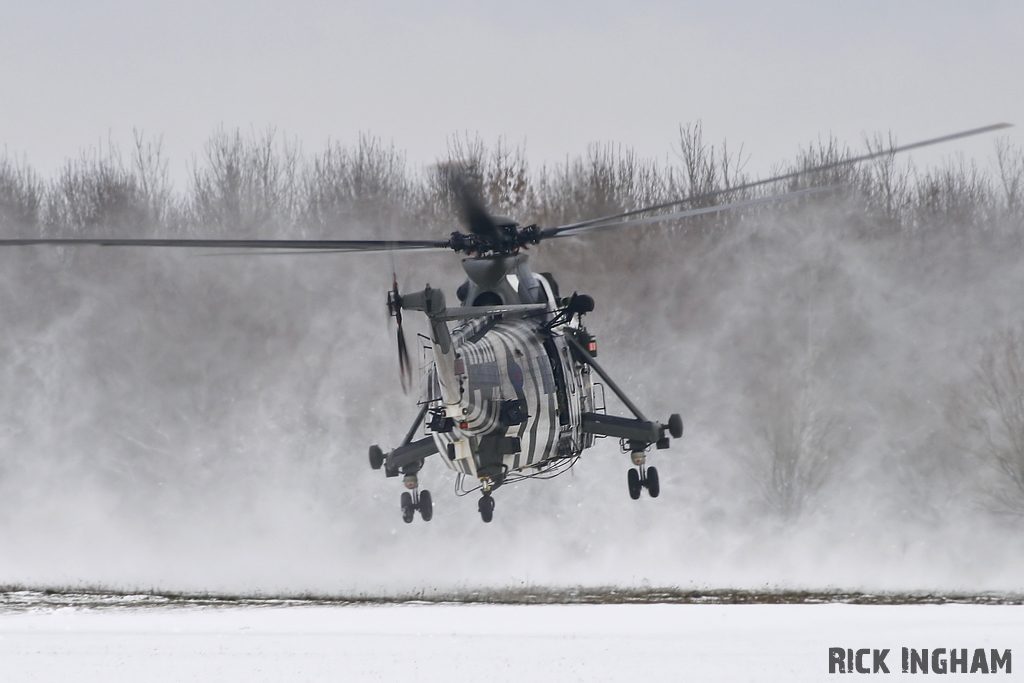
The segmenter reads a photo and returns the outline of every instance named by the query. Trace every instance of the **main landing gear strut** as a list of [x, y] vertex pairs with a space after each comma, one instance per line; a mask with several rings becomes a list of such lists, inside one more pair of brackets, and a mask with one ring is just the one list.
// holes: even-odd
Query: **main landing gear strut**
[[371, 446], [369, 450], [369, 461], [372, 469], [378, 470], [383, 467], [387, 477], [396, 477], [400, 474], [404, 475], [403, 482], [408, 490], [402, 493], [400, 499], [403, 522], [411, 523], [418, 510], [423, 521], [430, 521], [432, 517], [432, 497], [428, 490], [419, 491], [417, 473], [422, 468], [425, 458], [438, 452], [433, 437], [428, 437], [414, 442], [413, 438], [427, 411], [428, 405], [424, 405], [400, 446], [385, 454], [378, 445]]
[[646, 466], [646, 452], [653, 446], [660, 450], [669, 448], [670, 440], [682, 438], [683, 422], [679, 414], [672, 414], [666, 424], [648, 420], [576, 339], [567, 335], [566, 340], [576, 349], [576, 357], [592, 367], [633, 414], [635, 418], [625, 418], [596, 413], [582, 413], [582, 428], [584, 432], [602, 436], [619, 437], [624, 452], [630, 453], [632, 462], [636, 467], [628, 471], [627, 480], [630, 497], [635, 500], [640, 498], [643, 488], [647, 489], [650, 496], [655, 499], [660, 493], [660, 483], [657, 468]]

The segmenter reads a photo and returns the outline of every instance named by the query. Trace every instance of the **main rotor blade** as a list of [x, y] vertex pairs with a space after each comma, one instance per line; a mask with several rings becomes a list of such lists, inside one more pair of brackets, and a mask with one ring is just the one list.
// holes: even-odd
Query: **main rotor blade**
[[482, 201], [477, 190], [469, 181], [458, 167], [453, 167], [448, 170], [450, 185], [459, 201], [463, 219], [471, 233], [494, 241], [500, 241], [502, 236], [495, 222]]
[[541, 238], [554, 237], [565, 232], [662, 209], [673, 207], [688, 203], [712, 199], [726, 193], [740, 191], [813, 173], [853, 164], [868, 160], [958, 139], [982, 134], [1012, 127], [1010, 123], [999, 123], [895, 147], [809, 168], [778, 175], [762, 180], [754, 181], [724, 189], [705, 193], [642, 208], [562, 226], [547, 228], [541, 231]]
[[132, 239], [108, 238], [22, 238], [18, 239], [0, 239], [0, 246], [26, 246], [41, 245], [64, 246], [88, 246], [196, 248], [238, 249], [261, 250], [265, 249], [282, 250], [295, 250], [302, 253], [313, 251], [342, 252], [377, 252], [415, 250], [450, 249], [449, 240], [297, 240], [285, 239], [273, 240], [217, 239], [166, 239], [154, 238]]
[[789, 200], [799, 197], [835, 190], [842, 186], [825, 186], [827, 187], [812, 188], [781, 194], [696, 209], [629, 220], [606, 224], [585, 226], [569, 229], [551, 236], [552, 238], [570, 237], [607, 231], [624, 228], [692, 217], [706, 214], [752, 206], [765, 203]]

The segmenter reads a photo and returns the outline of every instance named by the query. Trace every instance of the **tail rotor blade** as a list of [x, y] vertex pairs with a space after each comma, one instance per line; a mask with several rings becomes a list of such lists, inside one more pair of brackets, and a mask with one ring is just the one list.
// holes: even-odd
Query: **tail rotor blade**
[[412, 368], [404, 333], [402, 313], [402, 298], [399, 291], [397, 280], [397, 275], [393, 273], [393, 286], [387, 297], [387, 307], [390, 316], [395, 318], [397, 325], [397, 342], [399, 359], [400, 379], [402, 384], [403, 392], [407, 394], [412, 382]]
[[408, 392], [412, 382], [412, 369], [404, 333], [400, 323], [397, 330], [397, 337], [400, 373], [400, 377], [404, 394]]

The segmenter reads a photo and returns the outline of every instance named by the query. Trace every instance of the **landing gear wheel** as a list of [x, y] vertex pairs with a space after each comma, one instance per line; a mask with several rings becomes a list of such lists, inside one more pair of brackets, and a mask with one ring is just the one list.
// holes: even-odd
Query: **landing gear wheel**
[[432, 500], [430, 492], [427, 490], [423, 490], [419, 495], [419, 511], [423, 521], [428, 522], [432, 519]]
[[369, 448], [369, 459], [371, 468], [378, 471], [382, 466], [384, 462], [385, 456], [379, 446], [374, 445]]
[[669, 419], [668, 426], [671, 436], [676, 439], [682, 438], [683, 432], [683, 423], [679, 414], [672, 414]]
[[648, 490], [650, 497], [657, 498], [660, 493], [660, 485], [658, 472], [655, 467], [648, 467], [646, 474], [646, 478], [644, 481], [644, 485]]
[[406, 491], [401, 494], [401, 501], [402, 517], [404, 522], [409, 523], [413, 521], [415, 510], [412, 499], [412, 496], [410, 492]]
[[489, 494], [485, 494], [479, 499], [478, 507], [482, 520], [486, 523], [490, 523], [493, 518], [493, 513], [495, 505], [494, 499]]
[[639, 499], [642, 491], [642, 486], [638, 471], [635, 469], [629, 469], [627, 475], [627, 479], [630, 497], [635, 500]]

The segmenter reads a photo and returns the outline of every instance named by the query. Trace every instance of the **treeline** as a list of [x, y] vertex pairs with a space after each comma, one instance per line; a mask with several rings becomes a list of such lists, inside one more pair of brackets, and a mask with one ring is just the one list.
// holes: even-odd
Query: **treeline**
[[[361, 136], [355, 145], [334, 144], [312, 155], [272, 131], [258, 136], [221, 130], [210, 137], [184, 188], [173, 188], [160, 142], [138, 135], [129, 153], [112, 146], [70, 161], [52, 178], [41, 178], [32, 168], [7, 157], [0, 158], [0, 228], [5, 236], [108, 234], [122, 236], [296, 236], [345, 237], [352, 235], [390, 237], [424, 234], [443, 235], [453, 229], [454, 203], [449, 188], [438, 168], [412, 168], [401, 151], [369, 135]], [[523, 150], [500, 140], [489, 146], [478, 137], [453, 137], [442, 165], [460, 164], [477, 184], [494, 212], [515, 216], [520, 222], [556, 225], [734, 187], [749, 181], [743, 150], [709, 143], [699, 124], [683, 126], [667, 163], [644, 158], [622, 145], [594, 144], [581, 156], [550, 166], [531, 168]], [[997, 139], [992, 170], [959, 159], [937, 169], [919, 171], [904, 159], [892, 157], [811, 174], [793, 182], [724, 195], [730, 201], [812, 185], [843, 185], [864, 235], [923, 233], [947, 228], [1016, 231], [1024, 214], [1024, 151]], [[832, 163], [854, 155], [850, 148], [833, 139], [813, 145], [776, 169], [780, 174]], [[736, 222], [742, 211], [690, 223], [704, 225]], [[883, 150], [896, 142], [877, 138], [867, 144], [872, 151]]]
[[[595, 325], [629, 382], [663, 413], [704, 410], [694, 430], [721, 435], [720, 456], [687, 465], [692, 497], [711, 511], [740, 487], [726, 484], [733, 462], [769, 509], [791, 519], [819, 505], [832, 482], [859, 495], [850, 505], [891, 505], [890, 515], [929, 516], [980, 491], [989, 506], [1024, 515], [1024, 356], [1016, 280], [1024, 225], [1024, 151], [998, 139], [990, 169], [959, 159], [937, 169], [919, 170], [904, 158], [883, 157], [721, 197], [724, 202], [811, 186], [839, 185], [834, 194], [694, 218], [665, 228], [603, 234], [585, 243], [561, 239], [537, 250], [538, 269], [553, 270], [569, 288], [582, 281], [600, 304]], [[10, 300], [6, 312], [8, 386], [50, 388], [8, 397], [8, 433], [34, 435], [9, 415], [25, 412], [24, 424], [49, 424], [53, 402], [65, 401], [67, 415], [89, 415], [83, 424], [114, 424], [133, 437], [110, 446], [103, 431], [88, 431], [97, 451], [123, 449], [139, 462], [149, 435], [139, 414], [176, 415], [171, 433], [198, 442], [195, 453], [238, 451], [248, 463], [255, 440], [220, 443], [257, 428], [230, 410], [238, 398], [283, 397], [261, 409], [283, 421], [282, 452], [295, 432], [308, 441], [307, 421], [321, 426], [309, 452], [364, 438], [354, 403], [331, 404], [323, 379], [344, 374], [346, 386], [376, 386], [350, 401], [389, 403], [388, 390], [375, 383], [386, 365], [376, 337], [361, 333], [356, 323], [389, 284], [393, 264], [341, 279], [335, 270], [306, 267], [289, 289], [264, 276], [267, 262], [208, 262], [188, 268], [138, 259], [111, 269], [110, 253], [61, 260], [77, 277], [9, 262]], [[684, 126], [667, 162], [644, 159], [623, 146], [595, 144], [581, 156], [553, 166], [530, 167], [523, 149], [470, 137], [454, 137], [439, 167], [414, 168], [401, 152], [370, 136], [309, 155], [279, 135], [218, 131], [209, 139], [182, 189], [173, 187], [159, 142], [138, 137], [129, 153], [111, 147], [70, 161], [51, 179], [10, 158], [0, 158], [0, 232], [2, 236], [437, 238], [459, 228], [456, 203], [440, 169], [458, 163], [479, 187], [491, 210], [528, 224], [557, 225], [739, 186], [749, 181], [743, 150], [707, 141], [699, 125]], [[830, 139], [809, 147], [775, 170], [779, 174], [826, 165], [861, 153]], [[59, 398], [92, 385], [97, 366], [106, 383], [126, 387], [130, 400]], [[73, 294], [101, 272], [111, 281], [98, 286], [113, 304], [92, 311]], [[311, 357], [325, 364], [295, 369], [288, 364]], [[876, 151], [895, 144], [879, 137], [867, 145]], [[132, 329], [128, 308], [148, 323]], [[208, 425], [208, 443], [196, 437], [198, 423]], [[891, 480], [878, 481], [863, 473], [892, 472]], [[276, 391], [237, 390], [248, 382]], [[321, 330], [318, 315], [338, 316]], [[345, 353], [330, 355], [340, 334]]]

